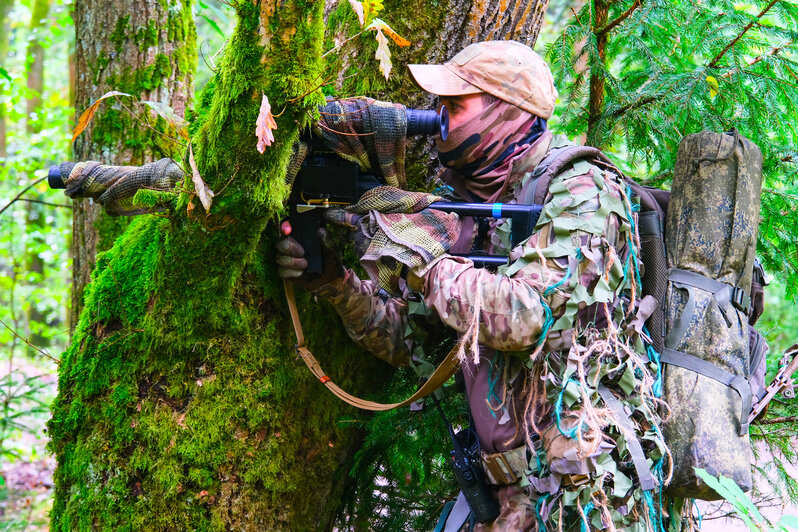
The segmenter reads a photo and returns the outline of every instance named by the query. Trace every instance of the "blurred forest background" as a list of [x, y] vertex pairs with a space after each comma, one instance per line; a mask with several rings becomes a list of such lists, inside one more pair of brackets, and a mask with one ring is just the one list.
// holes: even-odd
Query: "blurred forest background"
[[[798, 316], [793, 305], [798, 294], [798, 235], [798, 188], [796, 184], [798, 133], [798, 5], [783, 1], [757, 2], [616, 2], [611, 13], [605, 9], [610, 3], [552, 0], [536, 49], [550, 61], [561, 96], [550, 127], [605, 149], [634, 177], [667, 188], [678, 141], [685, 134], [703, 129], [726, 130], [734, 125], [764, 149], [766, 178], [759, 252], [771, 278], [765, 313], [758, 326], [770, 342], [769, 376], [776, 372], [780, 353], [798, 340]], [[45, 175], [47, 167], [71, 158], [71, 131], [82, 109], [74, 109], [74, 1], [0, 0], [0, 210], [0, 424], [0, 530], [46, 529], [54, 462], [45, 453], [48, 406], [55, 396], [57, 362], [69, 339], [72, 221], [72, 201], [41, 183], [29, 186]], [[412, 521], [417, 529], [428, 527], [434, 509], [441, 503], [438, 495], [453, 490], [451, 475], [439, 469], [447, 440], [436, 420], [424, 421], [403, 411], [340, 420], [365, 428], [369, 432], [352, 474], [359, 487], [340, 519], [342, 529], [367, 524], [368, 529], [393, 530]], [[763, 474], [787, 500], [798, 500], [798, 490], [778, 462], [794, 460], [795, 406], [779, 400], [772, 406], [768, 422], [751, 430], [765, 458], [757, 464]], [[194, 6], [200, 54], [194, 83], [197, 95], [211, 76], [215, 58], [235, 24], [233, 10], [217, 0], [198, 0]], [[415, 379], [402, 371], [378, 400], [394, 400], [413, 387]], [[605, 96], [600, 103], [590, 97], [591, 87]], [[595, 31], [615, 19], [618, 25], [604, 31]], [[381, 87], [370, 87], [370, 96], [379, 97]], [[773, 492], [764, 485], [756, 496]], [[415, 181], [431, 183], [426, 174]]]

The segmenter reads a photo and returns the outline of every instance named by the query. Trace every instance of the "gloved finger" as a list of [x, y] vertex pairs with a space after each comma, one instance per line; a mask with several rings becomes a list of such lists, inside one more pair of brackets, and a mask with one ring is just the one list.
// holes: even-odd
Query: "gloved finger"
[[300, 277], [304, 274], [304, 270], [300, 270], [283, 268], [278, 268], [278, 274], [281, 278], [286, 279], [295, 279]]
[[322, 214], [322, 218], [326, 221], [335, 225], [341, 226], [351, 230], [358, 230], [361, 217], [361, 215], [354, 214], [343, 209], [325, 209]]
[[332, 251], [335, 250], [335, 244], [334, 240], [327, 230], [323, 227], [318, 228], [318, 234], [320, 239], [322, 243], [327, 249]]
[[287, 237], [279, 240], [275, 247], [280, 254], [292, 257], [302, 257], [306, 254], [304, 249], [293, 237]]
[[293, 257], [286, 255], [278, 254], [276, 260], [277, 265], [282, 268], [296, 270], [303, 272], [307, 268], [308, 264], [307, 260], [303, 257]]

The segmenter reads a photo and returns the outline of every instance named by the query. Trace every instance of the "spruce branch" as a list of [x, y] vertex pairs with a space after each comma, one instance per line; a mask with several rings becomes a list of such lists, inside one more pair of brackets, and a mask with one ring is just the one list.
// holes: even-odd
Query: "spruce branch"
[[771, 0], [771, 2], [757, 15], [755, 19], [750, 21], [743, 29], [708, 65], [709, 68], [717, 68], [717, 64], [721, 59], [761, 18], [780, 0]]
[[620, 24], [642, 5], [643, 0], [635, 0], [635, 2], [623, 13], [617, 18], [610, 22], [602, 28], [594, 32], [597, 36], [606, 34]]
[[[793, 41], [790, 40], [778, 47], [774, 47], [769, 51], [760, 55], [747, 63], [747, 66], [750, 67], [758, 63], [767, 57], [773, 56], [777, 56], [783, 49], [790, 45]], [[722, 78], [728, 79], [733, 75], [740, 71], [740, 67], [735, 67], [735, 68], [721, 75]]]

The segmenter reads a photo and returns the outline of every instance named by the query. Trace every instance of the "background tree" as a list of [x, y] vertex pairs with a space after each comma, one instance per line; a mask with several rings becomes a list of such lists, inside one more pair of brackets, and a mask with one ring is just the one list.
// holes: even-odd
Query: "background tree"
[[[133, 101], [153, 101], [169, 106], [178, 118], [184, 117], [193, 96], [193, 77], [196, 66], [196, 31], [190, 1], [125, 0], [111, 3], [98, 0], [85, 0], [75, 5], [75, 52], [76, 73], [75, 104], [79, 114], [104, 94], [112, 90], [130, 94], [135, 100], [127, 100], [122, 97], [102, 105], [84, 133], [73, 144], [74, 160], [96, 160], [106, 164], [139, 165], [164, 157], [179, 156], [179, 150], [171, 138], [176, 136], [174, 125], [142, 105], [136, 106]], [[86, 200], [75, 201], [73, 220], [73, 268], [71, 326], [75, 327], [82, 305], [84, 288], [94, 267], [97, 252], [108, 249], [130, 221], [125, 218], [112, 218], [102, 214], [102, 209]]]

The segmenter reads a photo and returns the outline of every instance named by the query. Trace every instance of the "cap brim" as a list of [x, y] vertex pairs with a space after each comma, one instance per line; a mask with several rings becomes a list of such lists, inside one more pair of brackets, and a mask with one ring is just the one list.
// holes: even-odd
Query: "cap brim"
[[470, 83], [457, 75], [444, 65], [414, 64], [407, 65], [414, 80], [423, 90], [441, 96], [458, 96], [483, 92], [483, 90]]

